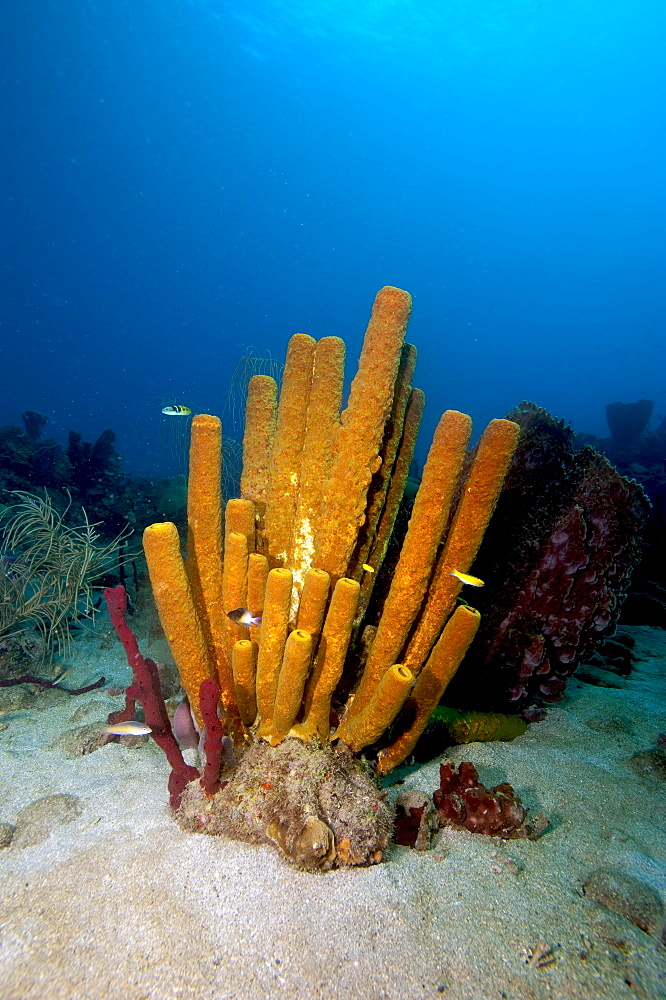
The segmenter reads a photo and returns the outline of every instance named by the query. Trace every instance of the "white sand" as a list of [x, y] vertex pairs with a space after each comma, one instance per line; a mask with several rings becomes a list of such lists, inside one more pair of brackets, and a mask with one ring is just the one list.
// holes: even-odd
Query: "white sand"
[[[2, 717], [7, 726], [0, 734], [0, 819], [13, 823], [20, 809], [40, 796], [63, 792], [79, 796], [84, 810], [74, 822], [57, 828], [41, 846], [0, 851], [0, 1000], [159, 1000], [247, 998], [344, 998], [406, 1000], [442, 996], [456, 1000], [540, 1000], [544, 998], [666, 998], [666, 947], [625, 919], [576, 892], [576, 881], [600, 866], [628, 872], [653, 886], [666, 899], [666, 787], [636, 775], [625, 763], [636, 752], [649, 749], [666, 725], [666, 633], [641, 627], [634, 630], [642, 660], [619, 691], [572, 683], [566, 699], [523, 737], [509, 744], [475, 744], [454, 749], [453, 760], [473, 760], [487, 786], [508, 779], [530, 807], [550, 814], [554, 827], [537, 842], [498, 840], [448, 829], [428, 853], [393, 847], [386, 862], [374, 868], [313, 875], [293, 871], [272, 849], [182, 833], [168, 814], [166, 761], [152, 742], [131, 750], [114, 743], [88, 756], [68, 760], [53, 743], [64, 730], [103, 718], [120, 702], [99, 691], [67, 700], [47, 692], [36, 699], [34, 707]], [[85, 684], [103, 672], [112, 684], [128, 679], [119, 648], [99, 650], [99, 639], [80, 642], [67, 684]], [[410, 775], [403, 786], [433, 790], [439, 782], [436, 761]], [[552, 948], [556, 961], [546, 969], [527, 966], [524, 952], [542, 941]], [[496, 863], [497, 854], [518, 861], [518, 875]]]

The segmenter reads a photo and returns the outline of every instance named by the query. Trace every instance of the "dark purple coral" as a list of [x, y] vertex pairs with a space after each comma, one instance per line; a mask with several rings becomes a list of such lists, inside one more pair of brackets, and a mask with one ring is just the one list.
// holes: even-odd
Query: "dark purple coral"
[[517, 710], [539, 701], [559, 701], [578, 663], [591, 655], [597, 645], [614, 631], [634, 566], [640, 555], [640, 538], [649, 506], [641, 486], [619, 474], [605, 458], [589, 446], [574, 452], [572, 431], [533, 404], [524, 403], [508, 416], [522, 425], [521, 440], [474, 569], [487, 583], [477, 603], [483, 623], [451, 693], [456, 700], [465, 702], [472, 691], [476, 708], [479, 690], [485, 690], [488, 707]]
[[537, 816], [531, 822], [527, 822], [527, 811], [511, 784], [503, 783], [489, 789], [480, 782], [475, 766], [468, 762], [461, 762], [457, 767], [448, 761], [440, 764], [440, 788], [434, 792], [433, 800], [443, 825], [448, 823], [462, 827], [472, 832], [501, 837], [505, 839], [524, 838], [534, 839], [543, 833], [548, 824], [547, 817]]

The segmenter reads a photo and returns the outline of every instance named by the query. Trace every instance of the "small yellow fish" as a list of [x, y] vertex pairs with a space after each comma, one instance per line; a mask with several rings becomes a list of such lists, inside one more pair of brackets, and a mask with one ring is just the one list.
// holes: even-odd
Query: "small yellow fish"
[[362, 566], [363, 570], [369, 573], [374, 573], [374, 568], [365, 562]]
[[477, 577], [455, 570], [449, 574], [460, 580], [464, 584], [470, 585], [478, 587], [484, 586], [484, 581]]
[[152, 731], [151, 727], [142, 722], [134, 721], [126, 721], [102, 727], [101, 732], [110, 735], [141, 736], [150, 734]]
[[262, 619], [261, 616], [252, 616], [251, 610], [244, 608], [238, 608], [226, 614], [236, 624], [249, 627], [252, 625], [259, 625]]
[[164, 406], [161, 411], [163, 415], [176, 416], [188, 416], [192, 415], [192, 409], [183, 405], [174, 404]]

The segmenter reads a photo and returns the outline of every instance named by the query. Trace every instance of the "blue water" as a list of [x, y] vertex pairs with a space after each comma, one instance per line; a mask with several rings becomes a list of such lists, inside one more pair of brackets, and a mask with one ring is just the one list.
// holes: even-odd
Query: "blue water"
[[49, 415], [48, 433], [64, 442], [70, 427], [92, 440], [107, 426], [115, 429], [127, 472], [153, 474], [161, 463], [158, 411], [165, 402], [190, 403], [196, 410], [222, 411], [235, 363], [249, 349], [280, 358], [292, 332], [344, 336], [353, 368], [374, 294], [385, 283], [407, 288], [415, 299], [409, 338], [420, 348], [416, 381], [427, 393], [424, 440], [445, 407], [469, 411], [477, 429], [528, 397], [583, 431], [606, 435], [604, 404], [648, 397], [656, 401], [652, 427], [666, 414], [665, 5], [662, 0], [282, 0], [96, 0], [5, 0], [0, 9], [0, 76], [4, 113], [0, 145], [2, 380], [0, 423], [17, 423], [26, 407]]

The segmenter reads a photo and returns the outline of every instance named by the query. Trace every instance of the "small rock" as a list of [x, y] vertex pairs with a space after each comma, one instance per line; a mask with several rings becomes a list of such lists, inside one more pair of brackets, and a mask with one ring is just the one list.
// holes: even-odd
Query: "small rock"
[[521, 870], [521, 865], [517, 860], [505, 854], [497, 853], [492, 856], [492, 859], [495, 864], [491, 866], [491, 870], [496, 871], [497, 874], [506, 871], [514, 875], [518, 875]]
[[631, 649], [635, 648], [636, 641], [635, 637], [629, 632], [620, 628], [619, 627], [613, 637], [613, 640]]
[[648, 777], [663, 784], [666, 783], [666, 752], [662, 749], [656, 749], [638, 753], [631, 757], [627, 762], [628, 765], [634, 772], [643, 777]]
[[61, 734], [51, 746], [62, 749], [67, 758], [75, 758], [89, 754], [97, 750], [108, 742], [108, 736], [102, 732], [102, 728], [106, 723], [102, 721], [98, 721], [73, 729], [68, 730]]
[[620, 680], [616, 674], [611, 671], [597, 667], [587, 663], [583, 663], [577, 670], [575, 675], [577, 680], [591, 685], [615, 689], [620, 689], [624, 687], [624, 683]]
[[621, 673], [627, 674], [631, 672], [632, 664], [636, 659], [630, 648], [624, 643], [614, 638], [607, 638], [601, 648], [601, 653], [609, 668]]
[[610, 735], [631, 735], [631, 730], [627, 723], [621, 719], [611, 716], [593, 716], [586, 719], [585, 723], [590, 729]]
[[61, 825], [65, 825], [75, 820], [83, 811], [78, 797], [67, 794], [54, 794], [37, 799], [20, 811], [17, 818], [12, 844], [12, 849], [21, 849], [37, 845], [45, 841], [53, 830]]
[[0, 822], [0, 850], [8, 847], [13, 839], [15, 827], [11, 824], [4, 822]]
[[580, 887], [583, 895], [606, 907], [634, 924], [646, 933], [651, 934], [661, 931], [664, 918], [664, 909], [661, 899], [654, 889], [640, 880], [617, 869], [599, 869], [590, 873], [582, 882]]
[[70, 717], [69, 722], [73, 724], [82, 723], [88, 718], [92, 717], [97, 718], [103, 718], [107, 715], [109, 710], [108, 701], [103, 701], [100, 699], [94, 699], [76, 707]]

